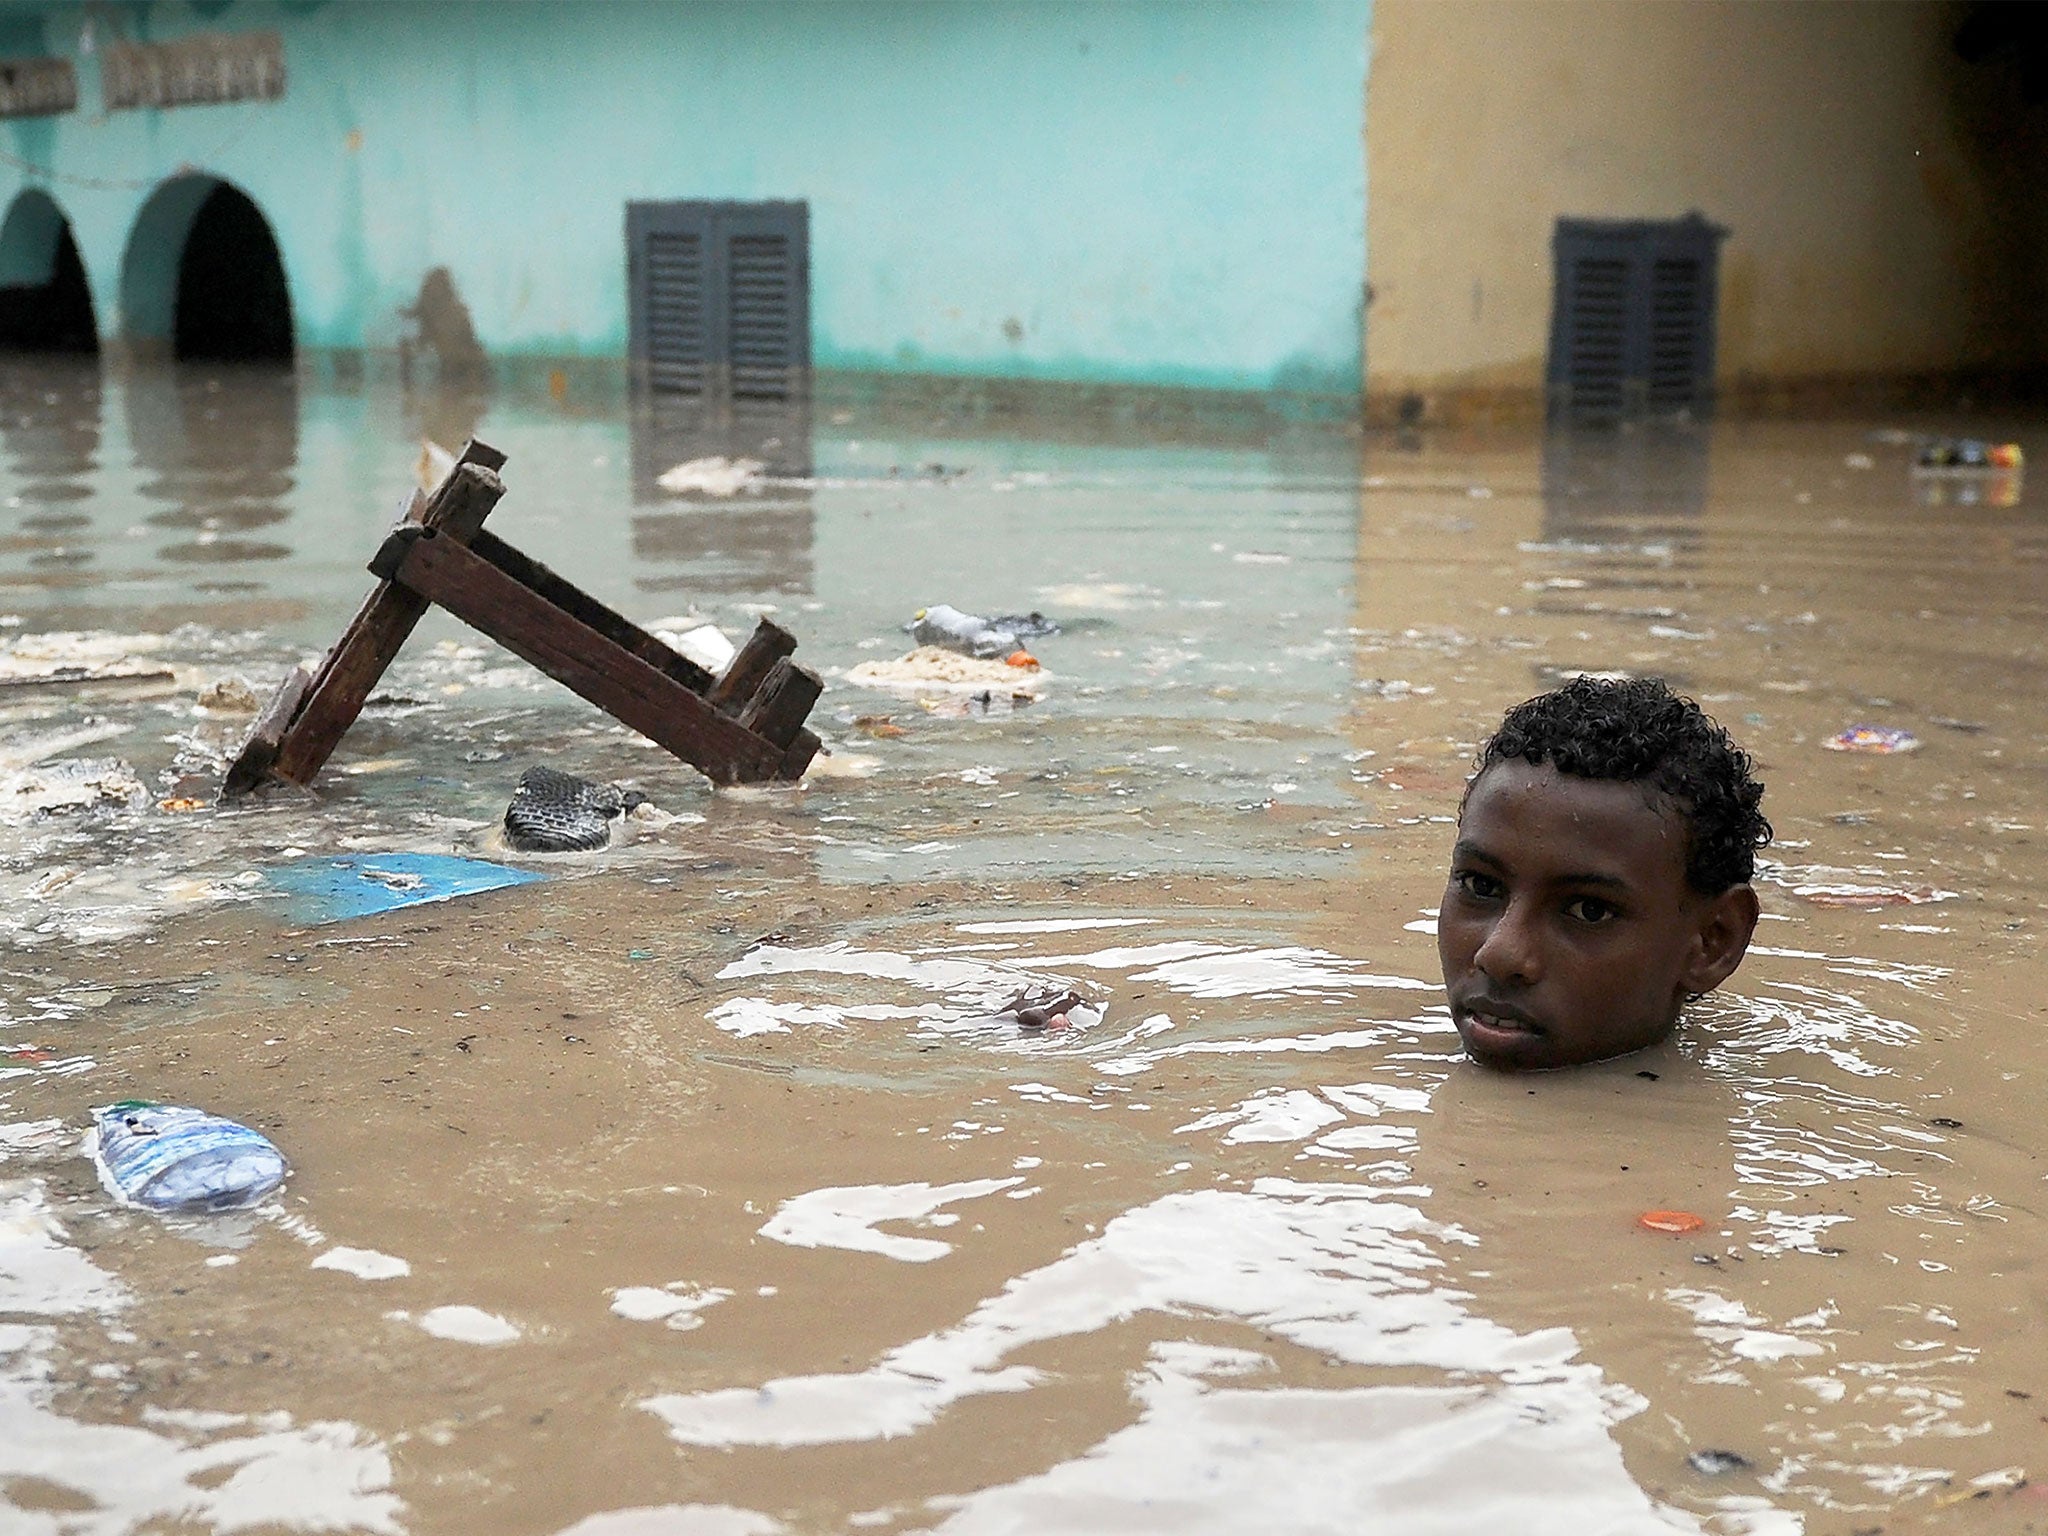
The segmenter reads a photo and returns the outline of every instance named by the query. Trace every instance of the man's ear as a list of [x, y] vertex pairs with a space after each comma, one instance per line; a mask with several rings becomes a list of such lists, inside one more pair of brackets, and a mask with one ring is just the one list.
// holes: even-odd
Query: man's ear
[[1682, 985], [1686, 993], [1702, 994], [1714, 990], [1735, 971], [1743, 959], [1760, 915], [1760, 903], [1752, 885], [1742, 882], [1710, 899], [1703, 911]]

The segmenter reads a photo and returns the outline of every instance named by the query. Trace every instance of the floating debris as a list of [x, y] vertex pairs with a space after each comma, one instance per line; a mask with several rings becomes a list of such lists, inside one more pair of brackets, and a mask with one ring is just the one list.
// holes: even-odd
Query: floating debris
[[215, 679], [200, 690], [195, 701], [199, 708], [215, 713], [240, 714], [254, 714], [261, 708], [262, 700], [249, 682], [237, 675]]
[[472, 438], [432, 496], [415, 492], [368, 566], [380, 581], [315, 670], [293, 668], [258, 715], [222, 783], [223, 798], [238, 799], [269, 779], [310, 786], [429, 607], [437, 604], [720, 784], [798, 781], [822, 743], [803, 723], [824, 686], [816, 674], [789, 661], [796, 638], [765, 618], [718, 678], [482, 527], [503, 493], [504, 454]]
[[175, 671], [145, 654], [163, 646], [166, 637], [150, 634], [131, 635], [77, 631], [53, 631], [20, 635], [0, 643], [0, 689], [71, 689], [117, 685], [171, 685], [177, 680]]
[[757, 459], [708, 456], [678, 464], [656, 477], [656, 483], [662, 490], [675, 495], [697, 494], [717, 498], [730, 498], [742, 492], [758, 490], [767, 465]]
[[506, 845], [520, 852], [563, 852], [592, 851], [606, 847], [612, 838], [612, 822], [647, 800], [638, 791], [622, 791], [618, 786], [579, 778], [538, 764], [523, 773], [503, 817]]
[[264, 870], [269, 885], [287, 897], [286, 911], [290, 921], [307, 924], [338, 921], [542, 880], [541, 874], [484, 861], [439, 854], [394, 852], [309, 858]]
[[1909, 888], [1838, 883], [1834, 884], [1804, 884], [1791, 886], [1792, 894], [1812, 905], [1828, 908], [1871, 909], [1895, 906], [1927, 904], [1955, 898], [1958, 893], [1930, 887]]
[[698, 620], [671, 618], [656, 621], [647, 627], [649, 633], [687, 659], [702, 667], [714, 676], [721, 676], [729, 668], [737, 653], [737, 647], [716, 625]]
[[1052, 674], [1041, 668], [1012, 667], [1004, 661], [978, 658], [927, 644], [896, 660], [859, 663], [845, 674], [847, 684], [897, 691], [976, 693], [990, 691], [1035, 697]]
[[1071, 988], [1036, 987], [1028, 988], [997, 1010], [996, 1017], [1013, 1017], [1019, 1028], [1028, 1031], [1061, 1032], [1071, 1028], [1085, 1028], [1100, 1022], [1107, 1010], [1102, 1003], [1088, 1000]]
[[422, 437], [420, 454], [414, 465], [416, 482], [422, 492], [432, 494], [454, 469], [458, 461], [458, 455], [430, 438]]
[[102, 810], [127, 810], [142, 807], [148, 792], [128, 764], [116, 758], [92, 759], [67, 759], [12, 771], [0, 771], [0, 822], [17, 824], [53, 815], [85, 813]]
[[1703, 1218], [1688, 1212], [1669, 1210], [1649, 1210], [1638, 1216], [1637, 1225], [1645, 1230], [1663, 1233], [1684, 1234], [1701, 1230], [1706, 1224]]
[[104, 1186], [123, 1204], [160, 1212], [214, 1212], [246, 1208], [280, 1186], [287, 1172], [286, 1160], [273, 1143], [247, 1126], [191, 1108], [132, 1099], [94, 1111], [93, 1158]]
[[1885, 755], [1903, 754], [1918, 750], [1921, 745], [1919, 738], [1903, 728], [1857, 724], [1822, 742], [1823, 748], [1833, 751]]
[[1752, 1464], [1749, 1459], [1734, 1451], [1723, 1449], [1703, 1449], [1688, 1453], [1687, 1462], [1696, 1471], [1707, 1476], [1720, 1476], [1751, 1470]]
[[1028, 614], [982, 617], [941, 604], [921, 609], [903, 628], [922, 647], [936, 647], [979, 658], [1007, 658], [1023, 652], [1023, 641], [1059, 634], [1060, 626], [1037, 611]]
[[1953, 439], [1937, 438], [1924, 443], [1917, 451], [1914, 468], [1921, 471], [1976, 471], [2017, 469], [2024, 466], [2024, 454], [2020, 445], [2012, 442], [1996, 443], [1973, 439]]
[[1393, 700], [1411, 697], [1425, 697], [1435, 694], [1436, 688], [1431, 685], [1418, 685], [1403, 679], [1367, 678], [1354, 683], [1354, 690], [1369, 697]]

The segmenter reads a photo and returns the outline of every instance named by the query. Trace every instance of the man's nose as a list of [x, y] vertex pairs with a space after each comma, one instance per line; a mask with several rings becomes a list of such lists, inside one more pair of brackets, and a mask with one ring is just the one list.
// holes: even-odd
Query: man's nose
[[1511, 902], [1494, 924], [1474, 957], [1476, 966], [1493, 982], [1509, 985], [1528, 985], [1540, 979], [1542, 967], [1539, 936], [1536, 930], [1535, 915], [1526, 902]]

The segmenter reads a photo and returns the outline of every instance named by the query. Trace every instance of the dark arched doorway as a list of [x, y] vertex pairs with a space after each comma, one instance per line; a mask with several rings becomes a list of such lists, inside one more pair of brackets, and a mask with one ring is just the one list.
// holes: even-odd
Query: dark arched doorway
[[263, 215], [246, 195], [225, 183], [217, 183], [194, 212], [179, 262], [173, 325], [173, 356], [181, 360], [290, 361], [293, 355], [293, 328], [289, 293], [277, 244]]
[[99, 350], [97, 327], [84, 268], [68, 220], [47, 193], [31, 189], [17, 196], [0, 225], [0, 351], [93, 355]]

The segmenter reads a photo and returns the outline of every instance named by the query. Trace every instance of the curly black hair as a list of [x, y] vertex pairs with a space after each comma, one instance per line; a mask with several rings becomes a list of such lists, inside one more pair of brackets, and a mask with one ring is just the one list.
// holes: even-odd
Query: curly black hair
[[1588, 779], [1641, 784], [1679, 808], [1688, 826], [1687, 880], [1694, 890], [1711, 896], [1753, 879], [1755, 852], [1770, 843], [1774, 830], [1759, 809], [1764, 787], [1753, 777], [1753, 760], [1693, 700], [1673, 693], [1663, 681], [1650, 678], [1617, 679], [1582, 676], [1511, 708], [1479, 752], [1473, 784], [1490, 766], [1509, 758], [1553, 766], [1558, 772]]

